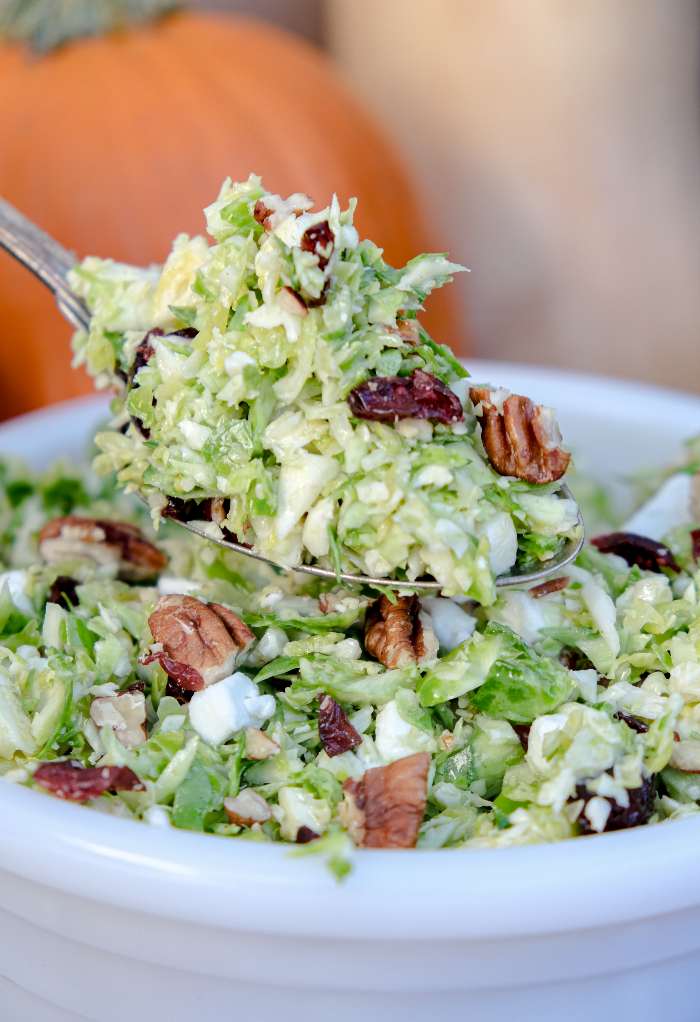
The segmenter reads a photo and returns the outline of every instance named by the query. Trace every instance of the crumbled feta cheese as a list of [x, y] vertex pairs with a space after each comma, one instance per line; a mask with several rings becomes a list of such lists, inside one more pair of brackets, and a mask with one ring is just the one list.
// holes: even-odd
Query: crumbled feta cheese
[[601, 833], [604, 829], [612, 808], [610, 803], [607, 799], [596, 796], [588, 801], [584, 809], [584, 813], [594, 831]]
[[450, 599], [439, 597], [421, 597], [421, 606], [425, 608], [431, 616], [433, 629], [441, 647], [450, 652], [470, 638], [476, 627], [477, 619], [466, 613], [463, 609]]
[[236, 673], [194, 694], [189, 704], [190, 723], [203, 740], [212, 746], [218, 746], [234, 733], [249, 727], [258, 727], [275, 712], [275, 698], [270, 695], [260, 695], [258, 687], [242, 671]]
[[157, 584], [157, 588], [159, 596], [174, 595], [189, 595], [192, 591], [201, 587], [202, 583], [178, 577], [161, 576], [158, 580]]
[[384, 762], [390, 763], [418, 752], [427, 751], [435, 751], [436, 747], [434, 740], [424, 732], [403, 720], [398, 711], [396, 701], [392, 700], [383, 707], [376, 716], [375, 745]]
[[224, 360], [224, 368], [229, 377], [233, 377], [241, 375], [245, 366], [253, 366], [257, 368], [257, 362], [253, 358], [243, 351], [235, 351]]
[[11, 599], [17, 609], [29, 616], [34, 616], [34, 610], [31, 602], [26, 594], [26, 585], [28, 578], [27, 572], [20, 569], [16, 569], [0, 573], [0, 592], [6, 584], [7, 585]]

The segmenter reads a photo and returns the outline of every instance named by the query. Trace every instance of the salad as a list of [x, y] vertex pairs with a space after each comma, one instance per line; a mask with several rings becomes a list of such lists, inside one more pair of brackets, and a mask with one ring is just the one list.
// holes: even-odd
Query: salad
[[247, 558], [165, 523], [156, 536], [145, 507], [89, 473], [59, 465], [40, 476], [7, 459], [0, 463], [0, 768], [3, 778], [121, 817], [238, 839], [285, 842], [324, 856], [339, 877], [348, 871], [352, 846], [382, 848], [490, 848], [552, 841], [681, 818], [699, 812], [700, 776], [700, 529], [677, 526], [668, 544], [623, 532], [595, 540], [563, 574], [528, 591], [511, 587], [490, 604], [347, 589]]
[[388, 265], [374, 242], [361, 240], [353, 224], [354, 201], [342, 212], [337, 201], [315, 213], [310, 197], [298, 193], [285, 200], [265, 191], [258, 176], [241, 183], [225, 182], [216, 201], [204, 211], [213, 241], [179, 234], [164, 266], [142, 269], [90, 256], [72, 271], [68, 281], [93, 314], [89, 331], [74, 336], [75, 365], [85, 364], [99, 386], [116, 390], [111, 429], [98, 434], [95, 470], [102, 475], [116, 471], [119, 483], [147, 497], [156, 525], [166, 516], [198, 522], [212, 539], [232, 538], [288, 569], [312, 561], [337, 572], [413, 581], [427, 574], [441, 583], [445, 595], [463, 595], [489, 606], [495, 599], [495, 578], [517, 565], [525, 568], [554, 558], [567, 539], [579, 537], [576, 504], [555, 492], [570, 462], [553, 411], [503, 389], [474, 386], [449, 348], [430, 339], [417, 317], [427, 296], [464, 269], [441, 255], [421, 254], [399, 270]]

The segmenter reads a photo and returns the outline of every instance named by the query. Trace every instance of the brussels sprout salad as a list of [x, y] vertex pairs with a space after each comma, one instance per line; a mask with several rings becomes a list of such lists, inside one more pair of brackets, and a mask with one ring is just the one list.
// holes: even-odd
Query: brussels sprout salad
[[99, 386], [116, 389], [111, 429], [98, 434], [97, 474], [116, 472], [119, 483], [148, 497], [156, 525], [164, 516], [198, 522], [212, 539], [234, 539], [286, 568], [312, 562], [336, 572], [412, 581], [428, 575], [437, 580], [446, 596], [465, 595], [487, 606], [495, 600], [494, 578], [514, 567], [537, 566], [555, 557], [567, 539], [580, 537], [576, 504], [555, 492], [571, 456], [562, 445], [554, 411], [505, 390], [471, 387], [465, 370], [447, 347], [432, 340], [417, 318], [428, 295], [464, 269], [441, 255], [421, 254], [399, 270], [388, 265], [374, 242], [361, 240], [353, 223], [354, 199], [343, 212], [335, 198], [328, 208], [312, 213], [313, 200], [300, 193], [285, 199], [267, 192], [253, 174], [246, 183], [225, 182], [216, 201], [204, 211], [213, 242], [180, 234], [164, 266], [143, 269], [89, 256], [68, 275], [73, 291], [85, 300], [92, 316], [90, 330], [74, 336], [75, 365], [85, 364]]
[[381, 848], [491, 848], [554, 841], [697, 814], [700, 794], [700, 608], [698, 600], [700, 532], [689, 525], [675, 529], [667, 545], [622, 532], [593, 542], [563, 574], [528, 591], [511, 587], [489, 606], [447, 598], [347, 589], [244, 557], [165, 523], [156, 536], [146, 508], [93, 476], [61, 464], [39, 476], [6, 459], [0, 463], [0, 768], [3, 778], [121, 817], [238, 839], [284, 842], [324, 855], [338, 877], [348, 872], [353, 846]]

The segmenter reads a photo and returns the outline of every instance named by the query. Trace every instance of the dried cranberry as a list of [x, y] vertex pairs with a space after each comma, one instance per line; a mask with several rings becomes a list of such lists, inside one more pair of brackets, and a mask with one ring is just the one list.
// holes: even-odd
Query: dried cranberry
[[445, 424], [450, 424], [463, 421], [464, 417], [461, 403], [455, 393], [432, 374], [416, 369], [410, 377], [375, 377], [355, 387], [347, 396], [347, 402], [353, 415], [358, 418], [376, 421], [395, 421], [403, 418], [432, 419]]
[[138, 659], [140, 664], [145, 665], [158, 661], [165, 672], [181, 688], [191, 692], [200, 690], [204, 688], [204, 680], [197, 670], [189, 665], [180, 663], [171, 659], [163, 652], [158, 652]]
[[168, 336], [179, 336], [188, 339], [192, 339], [197, 336], [199, 331], [197, 329], [190, 327], [185, 328], [169, 332]]
[[568, 586], [570, 581], [569, 577], [565, 576], [563, 577], [549, 580], [529, 590], [529, 594], [534, 600], [564, 589]]
[[330, 286], [330, 280], [326, 279], [320, 295], [317, 299], [309, 298], [305, 299], [306, 308], [315, 308], [323, 306], [326, 302]]
[[318, 839], [321, 836], [315, 832], [310, 828], [304, 825], [302, 825], [298, 830], [296, 838], [296, 844], [304, 844]]
[[[654, 813], [655, 787], [653, 778], [645, 778], [640, 787], [628, 790], [629, 806], [625, 808], [621, 806], [612, 798], [607, 799], [611, 806], [611, 811], [604, 828], [605, 832], [631, 828], [645, 824]], [[596, 834], [583, 812], [585, 804], [578, 817], [577, 822], [585, 834]], [[585, 785], [576, 785], [576, 797], [584, 800], [586, 804], [593, 798], [595, 793], [589, 792]]]
[[613, 717], [622, 721], [632, 730], [638, 733], [647, 733], [649, 730], [649, 725], [637, 718], [623, 711], [618, 711], [613, 714]]
[[68, 762], [49, 762], [41, 765], [33, 775], [34, 781], [46, 790], [60, 798], [76, 802], [85, 802], [92, 798], [96, 798], [108, 791], [133, 790], [143, 790], [143, 785], [137, 775], [127, 766], [106, 766], [87, 769], [79, 765]]
[[133, 385], [134, 377], [138, 371], [146, 365], [156, 352], [150, 342], [151, 337], [159, 337], [163, 336], [163, 331], [159, 328], [155, 328], [148, 333], [136, 350], [135, 357], [128, 374], [127, 381], [130, 390]]
[[302, 250], [317, 255], [319, 259], [319, 269], [324, 270], [328, 263], [334, 243], [334, 235], [327, 220], [308, 228], [302, 236], [300, 246]]
[[690, 532], [690, 534], [692, 545], [692, 559], [697, 562], [700, 557], [700, 529], [695, 529]]
[[168, 518], [180, 521], [187, 521], [203, 517], [200, 503], [194, 500], [186, 500], [176, 497], [168, 497], [168, 504], [160, 511], [160, 516], [164, 518]]
[[621, 557], [631, 566], [635, 565], [645, 570], [657, 572], [664, 568], [669, 568], [675, 572], [680, 572], [680, 568], [670, 550], [662, 544], [647, 537], [625, 532], [618, 532], [592, 539], [591, 543], [603, 553], [614, 553]]
[[79, 583], [73, 578], [66, 576], [58, 576], [52, 585], [48, 602], [55, 603], [62, 603], [65, 608], [70, 610], [79, 603], [76, 588]]
[[528, 749], [530, 726], [529, 724], [514, 724], [511, 725], [516, 733], [525, 752], [527, 753]]
[[350, 721], [347, 715], [340, 705], [328, 695], [319, 696], [320, 705], [318, 721], [319, 735], [324, 751], [331, 758], [353, 749], [361, 744], [362, 739]]

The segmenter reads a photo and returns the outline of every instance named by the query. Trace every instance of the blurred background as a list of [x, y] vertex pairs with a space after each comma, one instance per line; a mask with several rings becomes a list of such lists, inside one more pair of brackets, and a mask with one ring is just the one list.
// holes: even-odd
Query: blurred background
[[[696, 0], [320, 0], [192, 0], [187, 13], [107, 38], [73, 42], [52, 53], [29, 58], [24, 47], [0, 42], [0, 192], [81, 257], [89, 252], [141, 263], [163, 260], [177, 230], [203, 231], [201, 208], [213, 199], [223, 178], [260, 172], [271, 191], [307, 191], [325, 205], [335, 188], [342, 200], [357, 195], [359, 230], [385, 246], [387, 259], [398, 266], [424, 247], [446, 252], [472, 269], [429, 299], [424, 321], [436, 340], [450, 344], [458, 354], [580, 369], [700, 390], [700, 6]], [[0, 252], [0, 374], [4, 417], [91, 389], [85, 376], [68, 370], [68, 329], [39, 285]]]

